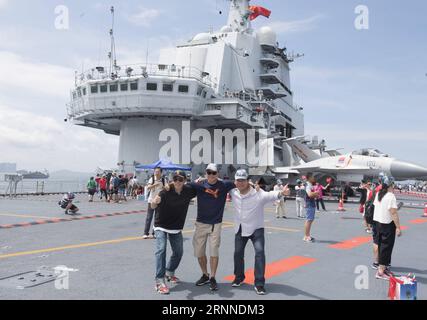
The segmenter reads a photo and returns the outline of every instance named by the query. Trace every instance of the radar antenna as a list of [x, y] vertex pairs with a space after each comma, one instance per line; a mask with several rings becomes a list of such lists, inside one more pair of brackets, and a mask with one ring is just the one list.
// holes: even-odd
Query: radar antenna
[[289, 62], [293, 62], [297, 59], [301, 58], [305, 56], [305, 54], [301, 54], [299, 53], [295, 54], [294, 52], [291, 53], [286, 55]]

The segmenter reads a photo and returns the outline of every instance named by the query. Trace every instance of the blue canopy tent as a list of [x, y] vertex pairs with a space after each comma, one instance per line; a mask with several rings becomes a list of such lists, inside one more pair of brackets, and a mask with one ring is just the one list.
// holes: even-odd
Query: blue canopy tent
[[150, 169], [160, 168], [164, 170], [178, 170], [189, 171], [193, 170], [189, 167], [173, 164], [171, 161], [163, 159], [149, 165], [140, 165], [135, 167], [135, 171], [140, 171]]

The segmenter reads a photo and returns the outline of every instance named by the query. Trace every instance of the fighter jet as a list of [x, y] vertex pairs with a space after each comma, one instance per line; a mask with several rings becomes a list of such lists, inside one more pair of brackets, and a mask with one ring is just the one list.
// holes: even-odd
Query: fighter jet
[[399, 181], [412, 179], [419, 180], [427, 180], [427, 168], [411, 163], [400, 161], [376, 149], [371, 148], [363, 149], [344, 155], [340, 154], [333, 156], [329, 155], [338, 153], [325, 152], [317, 153], [300, 141], [301, 136], [296, 138], [286, 139], [286, 142], [292, 149], [305, 163], [299, 165], [287, 167], [277, 167], [272, 171], [276, 174], [293, 175], [305, 174], [309, 172], [331, 176], [337, 181], [356, 183], [360, 183], [361, 179], [369, 179], [378, 177], [381, 172], [392, 176]]

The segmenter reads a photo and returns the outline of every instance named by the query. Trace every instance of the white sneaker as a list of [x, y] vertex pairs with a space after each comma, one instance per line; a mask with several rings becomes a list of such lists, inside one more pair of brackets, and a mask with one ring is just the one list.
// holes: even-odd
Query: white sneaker
[[158, 293], [164, 295], [169, 295], [170, 291], [168, 287], [167, 288], [166, 284], [162, 283], [156, 283], [155, 289], [157, 292]]

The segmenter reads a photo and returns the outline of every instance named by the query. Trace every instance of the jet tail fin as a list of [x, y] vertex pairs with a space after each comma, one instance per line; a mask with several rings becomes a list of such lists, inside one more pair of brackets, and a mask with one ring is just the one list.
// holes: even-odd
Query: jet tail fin
[[321, 158], [321, 156], [312, 150], [305, 144], [298, 140], [302, 137], [295, 137], [285, 140], [285, 141], [300, 158], [305, 162], [310, 162]]

